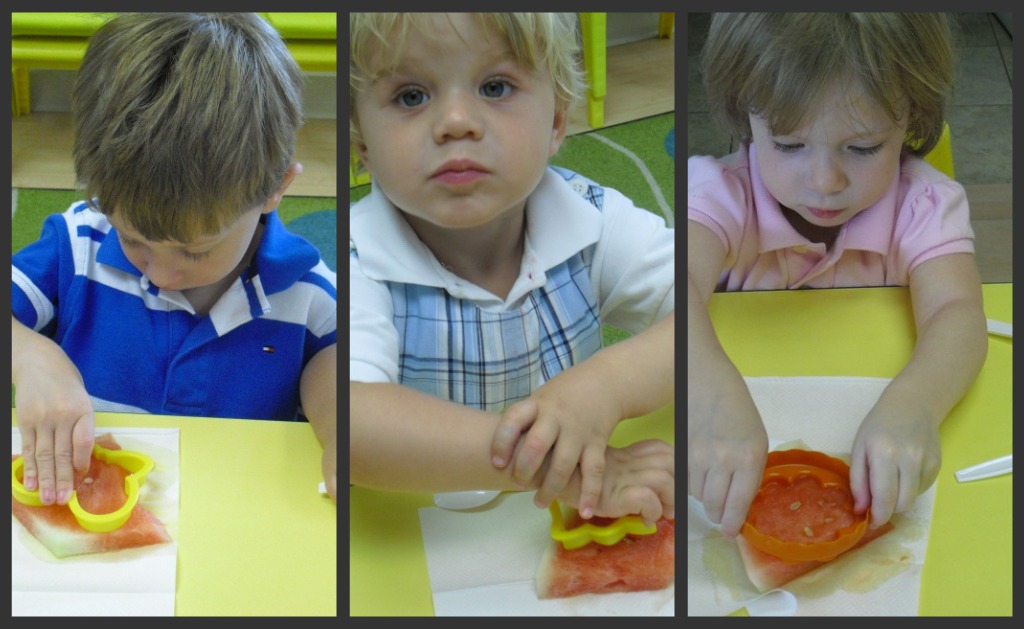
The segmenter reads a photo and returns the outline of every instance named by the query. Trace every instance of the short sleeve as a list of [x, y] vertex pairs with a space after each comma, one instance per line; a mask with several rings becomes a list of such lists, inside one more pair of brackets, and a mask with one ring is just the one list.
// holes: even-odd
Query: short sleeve
[[399, 336], [393, 322], [393, 304], [390, 292], [384, 283], [367, 278], [362, 271], [355, 251], [350, 250], [349, 264], [350, 268], [350, 381], [392, 383], [398, 383]]
[[640, 332], [665, 316], [674, 309], [675, 251], [675, 229], [667, 226], [665, 219], [645, 209], [636, 207], [629, 199], [614, 189], [605, 188], [602, 233], [594, 254], [591, 277], [598, 291], [602, 321], [633, 333]]
[[687, 219], [704, 226], [717, 235], [726, 251], [726, 265], [731, 265], [735, 260], [748, 222], [752, 219], [753, 207], [749, 168], [745, 151], [742, 150], [720, 159], [706, 156], [696, 156], [688, 158], [688, 198]]
[[68, 223], [65, 215], [54, 214], [46, 218], [39, 239], [20, 250], [12, 256], [12, 314], [25, 326], [40, 332], [55, 320], [62, 275], [73, 276], [74, 270]]
[[896, 224], [894, 242], [896, 246], [897, 265], [908, 277], [915, 268], [922, 263], [943, 255], [974, 252], [974, 235], [970, 222], [969, 203], [963, 186], [955, 181], [941, 176], [937, 178], [928, 170], [919, 165], [903, 172], [909, 183]]

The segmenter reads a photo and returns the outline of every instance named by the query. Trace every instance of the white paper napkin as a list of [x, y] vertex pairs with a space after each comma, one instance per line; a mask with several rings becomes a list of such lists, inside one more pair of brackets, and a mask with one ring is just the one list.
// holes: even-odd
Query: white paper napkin
[[[97, 435], [110, 432], [124, 449], [141, 451], [154, 460], [155, 466], [140, 489], [140, 502], [164, 523], [172, 539], [171, 543], [140, 548], [57, 559], [12, 516], [12, 616], [173, 616], [175, 601], [179, 483], [179, 430], [175, 428], [97, 428]], [[21, 453], [20, 431], [12, 426], [12, 455]]]
[[534, 581], [538, 565], [546, 545], [550, 542], [551, 517], [548, 510], [533, 506], [533, 492], [503, 493], [489, 507], [467, 512], [449, 511], [433, 507], [421, 508], [419, 512], [436, 616], [674, 616], [674, 584], [660, 591], [577, 596], [569, 598], [541, 600], [537, 598]]
[[[895, 529], [861, 548], [783, 586], [797, 597], [797, 616], [916, 616], [918, 611], [921, 571], [925, 555], [935, 493], [935, 485], [919, 496], [910, 510], [893, 518]], [[810, 449], [836, 454], [848, 454], [861, 421], [876, 401], [889, 380], [878, 378], [837, 377], [764, 377], [746, 379], [754, 401], [763, 418], [772, 449], [784, 442], [800, 440]], [[688, 616], [728, 615], [760, 595], [747, 577], [735, 543], [722, 537], [718, 528], [707, 519], [699, 502], [690, 497], [688, 501]]]

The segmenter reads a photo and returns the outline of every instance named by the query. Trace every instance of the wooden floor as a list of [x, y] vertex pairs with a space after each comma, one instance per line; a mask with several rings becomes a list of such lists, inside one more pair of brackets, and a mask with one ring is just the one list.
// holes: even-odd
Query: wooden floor
[[[72, 158], [72, 126], [70, 113], [40, 112], [21, 116], [12, 116], [12, 188], [74, 189], [75, 180]], [[337, 197], [337, 126], [335, 120], [309, 120], [300, 132], [297, 142], [296, 159], [303, 165], [303, 174], [289, 187], [288, 194], [296, 196]]]
[[[605, 127], [665, 113], [675, 111], [675, 39], [652, 39], [610, 47], [607, 51], [607, 92], [605, 106]], [[594, 130], [588, 125], [586, 99], [582, 100], [570, 115], [569, 124], [569, 135]]]

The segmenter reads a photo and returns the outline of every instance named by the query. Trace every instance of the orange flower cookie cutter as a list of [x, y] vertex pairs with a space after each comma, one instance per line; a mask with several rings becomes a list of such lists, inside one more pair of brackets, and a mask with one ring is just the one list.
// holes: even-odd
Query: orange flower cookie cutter
[[[111, 450], [95, 444], [92, 453], [98, 460], [122, 467], [129, 472], [125, 479], [126, 502], [115, 511], [105, 514], [96, 514], [88, 512], [80, 505], [75, 490], [67, 504], [81, 527], [92, 532], [103, 533], [118, 529], [126, 523], [139, 497], [140, 486], [144, 483], [146, 476], [154, 467], [153, 461], [147, 456], [138, 452], [123, 450]], [[12, 461], [12, 494], [15, 499], [28, 506], [44, 506], [37, 490], [28, 491], [23, 483], [24, 460], [22, 456]]]
[[[805, 543], [782, 540], [757, 530], [757, 514], [750, 512], [740, 532], [753, 547], [790, 562], [807, 561], [829, 561], [854, 547], [867, 531], [869, 512], [865, 511], [852, 525], [839, 529], [834, 539]], [[801, 478], [809, 476], [815, 479], [824, 487], [836, 487], [850, 494], [849, 466], [842, 460], [820, 452], [796, 449], [769, 452], [759, 492], [763, 492], [768, 485], [780, 481], [790, 484]]]

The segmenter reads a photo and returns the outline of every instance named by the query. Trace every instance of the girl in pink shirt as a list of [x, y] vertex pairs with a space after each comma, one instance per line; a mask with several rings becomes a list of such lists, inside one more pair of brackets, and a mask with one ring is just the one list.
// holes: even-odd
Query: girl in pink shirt
[[938, 142], [944, 123], [944, 109], [953, 81], [952, 35], [944, 13], [715, 14], [701, 60], [710, 109], [742, 147], [725, 158], [691, 157], [688, 165], [688, 488], [728, 538], [737, 535], [760, 483], [768, 446], [764, 425], [740, 374], [719, 345], [706, 307], [713, 291], [812, 287], [909, 286], [917, 329], [917, 345], [907, 365], [891, 382], [862, 423], [851, 447], [851, 480], [857, 513], [870, 509], [872, 528], [884, 524], [934, 482], [940, 466], [939, 424], [973, 383], [987, 352], [986, 324], [964, 189], [920, 159]]

